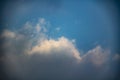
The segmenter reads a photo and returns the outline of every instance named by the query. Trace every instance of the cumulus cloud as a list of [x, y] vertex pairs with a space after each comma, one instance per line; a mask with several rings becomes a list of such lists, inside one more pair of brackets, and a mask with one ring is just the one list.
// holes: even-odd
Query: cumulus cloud
[[92, 63], [96, 66], [100, 66], [106, 63], [107, 63], [108, 59], [109, 61], [110, 55], [110, 51], [106, 49], [105, 51], [102, 47], [101, 49], [101, 46], [96, 46], [95, 48], [90, 50], [83, 56], [83, 60], [86, 60], [87, 62], [87, 60]]
[[79, 60], [81, 59], [79, 51], [76, 49], [74, 45], [71, 41], [64, 37], [61, 37], [57, 40], [52, 39], [48, 40], [45, 40], [39, 43], [38, 45], [34, 46], [30, 52], [30, 54], [37, 53], [44, 54], [42, 53], [47, 54], [49, 54], [55, 52], [53, 53], [58, 53], [58, 51], [60, 55], [60, 52], [64, 52], [62, 53], [67, 54], [74, 57], [75, 58]]
[[[47, 31], [49, 31], [47, 28], [47, 22], [44, 18], [40, 18], [37, 24], [33, 24], [29, 22], [26, 23], [23, 28], [15, 32], [16, 31], [5, 30], [1, 36], [7, 39], [8, 40], [4, 42], [4, 45], [8, 44], [6, 45], [8, 46], [4, 46], [5, 54], [4, 61], [5, 65], [5, 69], [8, 75], [11, 76], [13, 77], [11, 78], [17, 78], [21, 80], [38, 80], [42, 79], [46, 80], [51, 79], [56, 80], [87, 80], [92, 79], [97, 80], [98, 78], [103, 79], [104, 79], [104, 75], [100, 76], [97, 75], [101, 75], [104, 71], [106, 74], [108, 66], [106, 68], [106, 64], [109, 62], [110, 58], [110, 51], [106, 49], [104, 49], [99, 45], [92, 49], [88, 51], [82, 56], [80, 55], [80, 51], [76, 48], [75, 41], [75, 39], [71, 40], [67, 38], [64, 36], [59, 37], [55, 39], [47, 35]], [[96, 79], [95, 75], [99, 77]], [[102, 65], [102, 70], [101, 68]]]

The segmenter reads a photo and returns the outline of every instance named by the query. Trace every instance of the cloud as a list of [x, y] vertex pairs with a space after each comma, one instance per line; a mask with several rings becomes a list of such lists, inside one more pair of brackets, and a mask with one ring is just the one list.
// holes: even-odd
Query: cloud
[[[91, 49], [85, 53], [84, 54], [83, 56], [80, 55], [81, 53], [76, 47], [74, 38], [72, 41], [64, 36], [59, 37], [55, 39], [48, 36], [46, 31], [50, 32], [49, 31], [47, 28], [47, 21], [44, 18], [40, 19], [39, 19], [38, 23], [34, 24], [30, 22], [27, 22], [24, 26], [24, 27], [19, 30], [16, 31], [4, 30], [2, 35], [0, 35], [8, 40], [4, 41], [4, 45], [8, 44], [6, 45], [8, 46], [4, 46], [5, 56], [3, 61], [4, 61], [5, 70], [8, 75], [14, 79], [15, 78], [17, 78], [21, 80], [38, 80], [42, 79], [46, 80], [51, 79], [56, 80], [90, 80], [88, 79], [94, 80], [103, 79], [101, 80], [106, 80], [108, 77], [111, 78], [110, 72], [111, 68], [109, 68], [110, 64], [108, 64], [110, 61], [110, 57], [111, 51], [110, 53], [109, 49], [105, 49], [103, 48], [99, 45], [92, 49]], [[98, 78], [95, 77], [97, 76]]]
[[[4, 45], [9, 43], [9, 45], [5, 46], [4, 51], [5, 49], [5, 57], [6, 55], [5, 63], [6, 69], [9, 75], [13, 76], [23, 77], [23, 73], [25, 76], [26, 77], [22, 79], [28, 79], [27, 75], [33, 76], [34, 79], [36, 77], [34, 76], [39, 74], [36, 74], [38, 73], [41, 74], [41, 78], [43, 74], [47, 74], [49, 73], [54, 74], [53, 72], [61, 74], [59, 75], [63, 75], [62, 73], [66, 74], [69, 73], [70, 69], [74, 64], [78, 63], [81, 59], [79, 51], [76, 48], [73, 42], [67, 38], [63, 36], [56, 39], [49, 38], [44, 30], [45, 28], [46, 30], [45, 20], [41, 19], [43, 20], [41, 21], [36, 24], [35, 25], [29, 22], [27, 22], [24, 26], [24, 27], [19, 30], [15, 32], [16, 31], [4, 30], [15, 35], [14, 37], [10, 38], [9, 36], [5, 36], [5, 39], [6, 37], [7, 41], [5, 41]], [[19, 36], [24, 36], [24, 38], [20, 39], [21, 38], [16, 38]], [[53, 71], [49, 71], [48, 69], [50, 68], [50, 66]], [[32, 70], [39, 71], [36, 73], [34, 73], [34, 71]], [[71, 66], [71, 67], [67, 67], [67, 65]], [[65, 67], [67, 71], [64, 71]], [[36, 75], [33, 75], [31, 74], [33, 73]], [[34, 35], [32, 38], [31, 35]], [[56, 69], [59, 68], [59, 70]], [[38, 29], [39, 26], [39, 31]], [[62, 70], [63, 72], [60, 71]], [[4, 31], [3, 33], [5, 33]], [[40, 65], [37, 65], [38, 64]], [[41, 66], [42, 65], [44, 66]], [[38, 66], [40, 67], [37, 67]], [[55, 67], [56, 66], [58, 67]]]
[[86, 60], [87, 62], [87, 60], [92, 63], [96, 66], [99, 66], [97, 67], [104, 65], [102, 64], [106, 64], [110, 57], [110, 51], [106, 49], [105, 51], [102, 47], [101, 49], [101, 46], [96, 46], [95, 48], [90, 50], [83, 56], [83, 60]]
[[37, 32], [40, 32], [41, 28], [39, 24], [37, 24], [36, 27]]
[[2, 38], [5, 38], [3, 37], [8, 38], [15, 38], [16, 34], [13, 32], [8, 30], [4, 30], [2, 34], [1, 35]]
[[120, 59], [120, 55], [119, 54], [115, 54], [113, 58], [113, 60], [119, 61]]
[[57, 27], [56, 30], [57, 32], [60, 31], [60, 27]]
[[75, 58], [79, 60], [81, 59], [79, 51], [77, 50], [72, 42], [73, 41], [71, 41], [64, 37], [61, 37], [57, 40], [52, 39], [48, 40], [45, 40], [39, 43], [35, 46], [34, 46], [30, 52], [30, 54], [37, 53], [44, 54], [42, 53], [46, 54], [50, 54], [54, 52], [55, 53], [56, 53], [60, 52], [58, 53], [63, 52], [65, 54], [67, 54], [74, 57]]
[[40, 24], [46, 24], [46, 22], [44, 18], [40, 18], [39, 20]]
[[0, 36], [2, 38], [6, 39], [10, 40], [8, 39], [13, 39], [20, 40], [24, 38], [24, 35], [19, 34], [13, 31], [12, 31], [5, 29], [1, 35]]

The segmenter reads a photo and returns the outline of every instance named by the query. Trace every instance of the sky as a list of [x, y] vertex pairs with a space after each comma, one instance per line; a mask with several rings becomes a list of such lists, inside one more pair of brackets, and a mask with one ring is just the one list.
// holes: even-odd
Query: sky
[[119, 38], [119, 19], [120, 7], [118, 6], [119, 2], [115, 1], [101, 1], [93, 0], [89, 1], [77, 0], [35, 0], [11, 0], [7, 1], [1, 1], [0, 12], [1, 19], [0, 20], [0, 44], [1, 42], [0, 50], [1, 54], [0, 55], [0, 66], [1, 73], [0, 80], [58, 80], [120, 80], [119, 73], [120, 69], [119, 68], [120, 59]]

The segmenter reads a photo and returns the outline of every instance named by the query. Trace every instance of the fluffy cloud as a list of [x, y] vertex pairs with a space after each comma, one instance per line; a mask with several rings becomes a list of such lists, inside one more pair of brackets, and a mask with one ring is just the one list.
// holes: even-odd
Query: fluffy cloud
[[83, 60], [86, 60], [87, 62], [87, 60], [92, 63], [96, 66], [98, 66], [98, 67], [103, 65], [106, 64], [110, 57], [110, 51], [106, 49], [105, 51], [102, 47], [101, 49], [101, 46], [96, 46], [94, 49], [90, 50], [83, 56]]
[[38, 45], [34, 46], [30, 52], [30, 54], [37, 53], [41, 53], [41, 54], [45, 53], [43, 54], [57, 53], [59, 52], [59, 54], [63, 54], [60, 52], [64, 52], [62, 53], [67, 54], [70, 56], [74, 56], [73, 57], [79, 60], [81, 59], [79, 51], [76, 49], [74, 45], [71, 41], [64, 37], [61, 37], [57, 40], [52, 39], [48, 40], [45, 40], [39, 43]]
[[[110, 51], [106, 49], [104, 49], [100, 46], [96, 46], [96, 47], [90, 50], [82, 56], [80, 56], [80, 52], [79, 51], [76, 47], [74, 43], [75, 43], [75, 39], [71, 40], [63, 36], [56, 39], [50, 38], [51, 37], [47, 35], [47, 31], [49, 31], [47, 28], [47, 21], [43, 18], [41, 18], [36, 25], [29, 22], [27, 22], [24, 26], [24, 27], [17, 31], [17, 34], [15, 31], [5, 30], [1, 36], [1, 38], [6, 38], [6, 40], [3, 44], [7, 46], [4, 46], [5, 55], [4, 59], [5, 69], [7, 73], [11, 78], [12, 75], [12, 79], [17, 78], [21, 80], [38, 80], [42, 79], [46, 80], [50, 79], [57, 80], [82, 80], [87, 80], [92, 79], [96, 80], [99, 78], [103, 80], [104, 79], [108, 79], [105, 77], [110, 77], [108, 72], [109, 72], [108, 66], [110, 66], [108, 64], [110, 60]], [[107, 76], [104, 74], [105, 75], [101, 75], [106, 72]], [[98, 78], [94, 77], [97, 76]]]

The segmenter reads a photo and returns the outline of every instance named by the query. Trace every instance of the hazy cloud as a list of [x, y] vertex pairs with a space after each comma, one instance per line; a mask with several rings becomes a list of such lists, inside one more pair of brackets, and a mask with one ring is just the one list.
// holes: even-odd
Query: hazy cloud
[[110, 51], [106, 49], [101, 48], [101, 46], [96, 46], [95, 48], [90, 50], [83, 56], [83, 60], [86, 60], [87, 62], [87, 60], [94, 64], [95, 66], [99, 66], [97, 67], [104, 65], [102, 64], [106, 64], [110, 57]]
[[[74, 39], [72, 40], [69, 39], [64, 36], [58, 37], [57, 39], [49, 38], [51, 37], [47, 35], [46, 31], [49, 31], [46, 26], [47, 26], [47, 21], [43, 18], [39, 19], [39, 20], [37, 24], [33, 24], [29, 22], [26, 23], [23, 28], [15, 32], [16, 31], [5, 30], [1, 36], [1, 37], [5, 37], [7, 39], [4, 43], [4, 45], [8, 44], [6, 45], [8, 46], [4, 46], [5, 54], [4, 62], [5, 64], [5, 69], [8, 75], [14, 77], [12, 78], [17, 78], [21, 80], [38, 80], [42, 79], [47, 80], [51, 79], [56, 80], [87, 80], [91, 79], [95, 80], [102, 79], [102, 80], [107, 79], [106, 77], [110, 76], [109, 72], [110, 70], [108, 66], [110, 66], [110, 64], [108, 64], [110, 61], [110, 53], [109, 49], [104, 49], [99, 45], [92, 49], [91, 49], [85, 53], [84, 54], [83, 56], [80, 55], [80, 51], [76, 48]], [[107, 75], [107, 76], [105, 75], [106, 73]], [[97, 76], [98, 78], [95, 77]]]
[[118, 60], [116, 61], [120, 60], [120, 55], [119, 54], [115, 54], [113, 58], [113, 60]]
[[16, 34], [13, 32], [8, 30], [4, 30], [2, 34], [1, 35], [2, 38], [15, 38]]
[[56, 30], [58, 33], [60, 31], [60, 27], [57, 27]]

